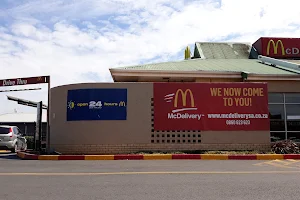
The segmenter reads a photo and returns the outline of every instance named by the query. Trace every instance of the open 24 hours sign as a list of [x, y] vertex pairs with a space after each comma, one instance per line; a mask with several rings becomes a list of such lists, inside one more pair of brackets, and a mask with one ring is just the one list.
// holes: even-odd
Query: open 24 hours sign
[[254, 130], [269, 130], [270, 126], [269, 120], [267, 83], [154, 83], [154, 130], [161, 131], [205, 130], [225, 131], [228, 130], [243, 130], [247, 131]]
[[67, 103], [67, 121], [79, 121], [86, 120], [84, 121], [95, 120], [126, 120], [127, 116], [127, 89], [119, 88], [93, 88], [91, 89], [80, 89], [68, 90]]

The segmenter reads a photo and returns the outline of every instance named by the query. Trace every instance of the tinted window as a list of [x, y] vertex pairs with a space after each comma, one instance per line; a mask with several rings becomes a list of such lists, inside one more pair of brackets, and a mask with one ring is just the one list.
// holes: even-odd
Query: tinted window
[[298, 119], [299, 121], [300, 117], [300, 104], [298, 105], [286, 105], [287, 119]]
[[294, 142], [300, 142], [300, 132], [289, 132], [287, 133], [288, 139], [294, 140]]
[[283, 103], [284, 101], [283, 94], [281, 93], [268, 93], [268, 102], [271, 103]]
[[269, 112], [271, 121], [273, 119], [284, 119], [284, 106], [282, 105], [269, 105]]
[[287, 130], [290, 131], [300, 131], [300, 105], [286, 105], [287, 119]]
[[273, 131], [285, 131], [285, 121], [283, 120], [270, 120], [270, 130]]
[[299, 131], [300, 129], [300, 121], [298, 120], [289, 121], [288, 119], [287, 124], [287, 130], [290, 131]]
[[300, 103], [300, 93], [288, 93], [285, 95], [286, 103]]
[[6, 134], [10, 133], [10, 128], [8, 128], [0, 127], [0, 134]]
[[286, 136], [285, 132], [272, 132], [270, 133], [271, 135], [271, 142], [275, 142], [280, 140], [284, 140], [286, 137]]

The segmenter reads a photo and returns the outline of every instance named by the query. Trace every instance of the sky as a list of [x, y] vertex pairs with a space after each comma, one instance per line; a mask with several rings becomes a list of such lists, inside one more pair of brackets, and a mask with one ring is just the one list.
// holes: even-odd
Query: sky
[[[249, 1], [243, 0], [0, 0], [0, 79], [51, 75], [51, 88], [61, 85], [88, 82], [113, 82], [108, 68], [128, 66], [140, 64], [184, 60], [184, 48], [189, 45], [193, 52], [194, 42], [206, 42], [210, 41], [223, 42], [242, 42], [253, 43], [261, 36], [276, 37], [300, 37], [300, 21], [299, 0], [253, 0]], [[42, 101], [47, 105], [47, 84], [20, 86], [17, 89], [28, 88], [42, 88], [36, 91], [0, 92], [0, 114], [16, 112], [29, 112], [34, 113], [35, 109], [20, 105], [7, 99], [7, 95], [34, 101]], [[16, 89], [15, 87], [2, 87], [0, 90]]]

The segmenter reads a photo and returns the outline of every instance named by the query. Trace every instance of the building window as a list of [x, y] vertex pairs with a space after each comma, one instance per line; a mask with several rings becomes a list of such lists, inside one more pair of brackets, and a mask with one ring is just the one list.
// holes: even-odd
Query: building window
[[284, 120], [284, 104], [272, 104], [274, 105], [269, 105], [269, 111], [270, 119], [273, 120]]
[[283, 105], [284, 101], [284, 97], [283, 93], [269, 93], [268, 96], [269, 103], [282, 103]]
[[287, 131], [300, 131], [300, 104], [296, 105], [296, 104], [294, 105], [286, 105], [287, 123]]
[[300, 131], [298, 132], [288, 132], [287, 136], [289, 139], [294, 141], [295, 142], [300, 142]]
[[279, 140], [290, 139], [300, 143], [300, 93], [268, 93], [269, 101], [269, 107], [270, 123], [270, 127], [271, 141], [273, 142]]
[[275, 142], [281, 140], [285, 140], [286, 136], [286, 133], [284, 132], [272, 132], [271, 130], [270, 135], [271, 135], [270, 139], [271, 137], [271, 142]]
[[270, 131], [285, 131], [285, 121], [283, 120], [270, 120]]
[[300, 93], [286, 93], [285, 96], [285, 103], [293, 103], [300, 104]]

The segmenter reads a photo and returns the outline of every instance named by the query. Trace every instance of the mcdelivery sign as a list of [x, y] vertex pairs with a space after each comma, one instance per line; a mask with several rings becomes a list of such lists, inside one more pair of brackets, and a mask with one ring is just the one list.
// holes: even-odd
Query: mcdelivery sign
[[241, 130], [245, 131], [270, 130], [269, 120], [267, 83], [154, 83], [154, 106], [153, 127], [155, 131], [203, 131], [208, 130], [221, 131], [225, 130], [228, 131]]
[[260, 55], [266, 56], [274, 58], [300, 58], [300, 38], [280, 38], [262, 37], [253, 44], [253, 45], [257, 50]]
[[[167, 94], [164, 99], [167, 103], [170, 103], [174, 102], [174, 109], [170, 112], [168, 114], [168, 119], [193, 119], [200, 120], [203, 115], [199, 114], [191, 114], [185, 111], [197, 110], [198, 109], [195, 105], [195, 102], [193, 94], [191, 90], [190, 89], [186, 89], [184, 92], [182, 89], [178, 89], [174, 95], [174, 93], [168, 94]], [[178, 99], [180, 98], [182, 103], [182, 107], [178, 107]], [[190, 106], [187, 107], [187, 102], [188, 98], [190, 102]]]

